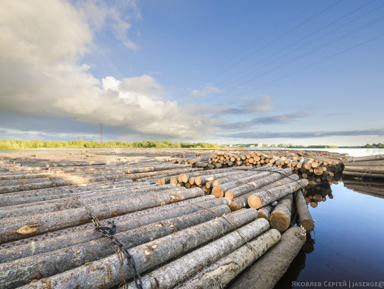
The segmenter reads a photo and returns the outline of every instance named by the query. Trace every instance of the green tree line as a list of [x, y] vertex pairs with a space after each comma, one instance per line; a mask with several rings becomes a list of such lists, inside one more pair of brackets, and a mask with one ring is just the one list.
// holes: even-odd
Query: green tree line
[[205, 143], [174, 142], [166, 141], [149, 141], [133, 142], [113, 141], [105, 142], [87, 141], [83, 139], [78, 140], [62, 141], [53, 141], [31, 140], [0, 140], [0, 150], [10, 150], [27, 149], [50, 148], [225, 148], [226, 146], [219, 145], [215, 144]]

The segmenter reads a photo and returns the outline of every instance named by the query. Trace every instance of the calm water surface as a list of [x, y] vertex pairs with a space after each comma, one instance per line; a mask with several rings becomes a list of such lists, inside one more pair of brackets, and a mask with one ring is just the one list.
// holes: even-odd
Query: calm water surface
[[[315, 229], [311, 236], [286, 273], [275, 288], [352, 288], [353, 281], [384, 281], [384, 181], [382, 186], [383, 192], [382, 197], [378, 197], [356, 192], [346, 187], [342, 181], [337, 184], [333, 184], [330, 188], [332, 191], [331, 196], [325, 192], [326, 200], [318, 203], [316, 208], [309, 207], [315, 223]], [[333, 152], [347, 153], [352, 156], [358, 156], [378, 154], [384, 154], [384, 149], [327, 149]], [[332, 287], [325, 281], [347, 281], [346, 286]], [[303, 282], [317, 282], [318, 287], [310, 286], [306, 287]], [[384, 288], [380, 287], [359, 286], [354, 288]], [[368, 181], [363, 184], [369, 188], [370, 184]], [[299, 282], [296, 286], [293, 281]]]

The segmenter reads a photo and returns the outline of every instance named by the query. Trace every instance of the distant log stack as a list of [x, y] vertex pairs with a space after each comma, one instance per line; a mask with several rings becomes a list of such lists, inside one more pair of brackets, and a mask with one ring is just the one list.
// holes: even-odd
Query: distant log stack
[[380, 155], [377, 155], [361, 157], [353, 157], [348, 159], [344, 164], [343, 176], [351, 178], [377, 179], [384, 179], [384, 154]]
[[333, 153], [318, 151], [312, 151], [309, 153], [305, 151], [280, 151], [276, 150], [272, 151], [258, 151], [243, 151], [239, 152], [223, 151], [218, 152], [207, 162], [217, 168], [237, 166], [252, 166], [256, 168], [267, 166], [271, 166], [279, 168], [291, 168], [294, 174], [298, 174], [303, 178], [319, 182], [326, 181], [331, 181], [333, 177], [341, 172], [343, 168], [343, 163], [346, 158], [344, 155]]

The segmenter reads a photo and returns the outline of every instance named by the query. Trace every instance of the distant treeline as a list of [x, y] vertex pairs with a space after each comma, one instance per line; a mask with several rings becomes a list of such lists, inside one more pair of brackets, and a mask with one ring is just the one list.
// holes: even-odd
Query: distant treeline
[[367, 144], [363, 147], [368, 148], [384, 148], [384, 144], [382, 143], [377, 143], [379, 144], [373, 143], [375, 144]]
[[215, 144], [203, 143], [172, 142], [168, 141], [149, 141], [133, 142], [113, 141], [105, 142], [87, 141], [80, 139], [81, 140], [65, 141], [53, 141], [31, 140], [0, 140], [0, 150], [10, 150], [27, 149], [50, 148], [225, 148], [226, 146], [219, 145]]

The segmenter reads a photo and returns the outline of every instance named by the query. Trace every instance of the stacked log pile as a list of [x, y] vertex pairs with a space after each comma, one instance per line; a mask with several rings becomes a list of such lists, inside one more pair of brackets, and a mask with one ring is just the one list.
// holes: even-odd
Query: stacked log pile
[[[60, 161], [60, 165], [44, 170], [30, 170], [30, 168], [44, 168], [37, 160], [14, 167], [10, 166], [0, 177], [0, 288], [110, 288], [126, 283], [124, 288], [137, 288], [133, 279], [137, 275], [120, 249], [94, 227], [89, 212], [100, 222], [100, 226], [109, 232], [127, 248], [134, 262], [144, 288], [197, 288], [205, 283], [210, 288], [221, 288], [280, 242], [281, 236], [295, 221], [295, 210], [299, 212], [301, 228], [297, 228], [302, 234], [314, 228], [307, 225], [311, 218], [301, 190], [307, 185], [308, 180], [299, 180], [297, 175], [293, 175], [291, 168], [264, 167], [260, 168], [242, 166], [211, 170], [193, 169], [191, 164], [175, 164], [163, 162], [142, 160], [134, 164], [125, 162], [86, 164], [77, 165], [69, 161]], [[260, 218], [260, 212], [267, 208], [271, 214], [266, 218]]]
[[353, 157], [348, 159], [344, 164], [343, 176], [350, 177], [362, 178], [367, 179], [384, 179], [384, 155], [372, 155], [374, 156], [357, 157]]
[[291, 168], [294, 174], [300, 174], [300, 177], [319, 182], [326, 181], [331, 181], [335, 175], [340, 174], [343, 168], [343, 163], [346, 158], [343, 154], [315, 151], [308, 152], [306, 151], [246, 151], [238, 152], [222, 151], [217, 153], [207, 162], [217, 168], [237, 166], [252, 166], [257, 168], [265, 166], [271, 166], [281, 168]]

